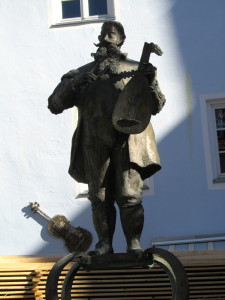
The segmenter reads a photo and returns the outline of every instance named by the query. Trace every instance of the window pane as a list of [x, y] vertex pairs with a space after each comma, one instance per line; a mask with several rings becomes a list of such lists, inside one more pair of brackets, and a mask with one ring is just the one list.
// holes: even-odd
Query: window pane
[[225, 153], [220, 153], [219, 157], [220, 155], [220, 163], [221, 173], [225, 173]]
[[215, 109], [216, 124], [217, 128], [225, 128], [225, 108], [221, 109]]
[[225, 151], [225, 130], [221, 130], [217, 131], [217, 136], [219, 151]]
[[80, 6], [80, 0], [72, 0], [70, 1], [62, 1], [62, 13], [63, 19], [70, 18], [72, 18], [81, 17]]
[[90, 16], [97, 15], [104, 15], [108, 13], [107, 10], [107, 0], [89, 0], [89, 14]]

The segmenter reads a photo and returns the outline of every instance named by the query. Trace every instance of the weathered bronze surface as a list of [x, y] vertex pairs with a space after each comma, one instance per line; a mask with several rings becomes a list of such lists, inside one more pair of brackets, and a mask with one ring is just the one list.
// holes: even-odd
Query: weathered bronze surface
[[[128, 58], [120, 49], [126, 38], [123, 27], [120, 23], [113, 21], [106, 21], [102, 28], [96, 53], [92, 54], [94, 61], [67, 73], [63, 76], [60, 83], [48, 100], [48, 107], [52, 113], [58, 114], [67, 109], [77, 105], [79, 117], [77, 128], [73, 137], [69, 173], [76, 181], [88, 184], [89, 196], [92, 206], [93, 221], [99, 240], [95, 248], [97, 254], [113, 253], [112, 241], [115, 227], [116, 217], [115, 202], [119, 205], [121, 221], [127, 244], [127, 252], [141, 252], [140, 240], [144, 219], [144, 214], [141, 202], [143, 184], [143, 180], [151, 176], [161, 168], [152, 125], [148, 122], [151, 116], [159, 113], [165, 102], [165, 97], [161, 92], [156, 77], [156, 68], [148, 62], [150, 52], [141, 60], [141, 64]], [[123, 95], [129, 93], [133, 80], [138, 86], [135, 90], [135, 99]], [[146, 118], [145, 111], [147, 111], [147, 125], [133, 130], [132, 126], [143, 123]], [[157, 53], [161, 55], [161, 49], [156, 45], [150, 44]], [[119, 101], [127, 101], [128, 105], [122, 105]], [[140, 98], [141, 106], [136, 105]], [[141, 117], [140, 111], [144, 111]]]
[[[124, 133], [131, 134], [136, 134], [140, 133], [145, 130], [149, 123], [152, 112], [152, 98], [151, 89], [146, 74], [146, 67], [149, 62], [150, 54], [155, 53], [158, 55], [162, 55], [162, 51], [158, 46], [153, 43], [145, 43], [144, 45], [142, 54], [138, 68], [134, 75], [131, 79], [126, 85], [120, 94], [115, 106], [112, 117], [113, 124], [116, 129]], [[148, 70], [151, 72], [151, 69]]]

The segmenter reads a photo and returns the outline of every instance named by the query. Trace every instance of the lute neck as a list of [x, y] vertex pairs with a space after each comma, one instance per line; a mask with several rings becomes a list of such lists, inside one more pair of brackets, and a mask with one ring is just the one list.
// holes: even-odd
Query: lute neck
[[142, 68], [144, 64], [148, 64], [149, 63], [150, 55], [152, 51], [152, 47], [151, 43], [149, 43], [145, 42], [144, 45], [140, 61], [138, 69], [142, 69]]

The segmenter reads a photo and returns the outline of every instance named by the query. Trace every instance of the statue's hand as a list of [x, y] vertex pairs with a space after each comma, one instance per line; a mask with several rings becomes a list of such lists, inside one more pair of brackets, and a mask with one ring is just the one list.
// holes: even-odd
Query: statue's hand
[[146, 63], [148, 64], [144, 64], [143, 71], [144, 69], [144, 74], [145, 74], [150, 84], [152, 82], [156, 75], [156, 68], [150, 63]]
[[155, 74], [156, 72], [156, 67], [154, 67], [151, 63], [147, 63], [145, 64], [144, 64], [143, 68], [144, 72], [146, 75], [149, 74]]
[[86, 86], [97, 78], [96, 77], [93, 73], [89, 73], [81, 74], [78, 72], [80, 71], [75, 69], [68, 72], [62, 76], [61, 81], [68, 79], [69, 79], [71, 86], [74, 91], [76, 91]]
[[74, 82], [73, 82], [75, 86], [77, 86], [79, 88], [83, 88], [89, 84], [96, 79], [96, 75], [95, 75], [92, 73], [85, 73], [87, 74], [83, 74], [75, 78], [74, 77]]

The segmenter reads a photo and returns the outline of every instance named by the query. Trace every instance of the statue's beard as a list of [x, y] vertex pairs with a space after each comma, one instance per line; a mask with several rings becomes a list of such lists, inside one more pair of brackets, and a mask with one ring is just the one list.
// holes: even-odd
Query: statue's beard
[[94, 57], [95, 61], [99, 63], [99, 68], [98, 68], [100, 72], [104, 71], [107, 67], [108, 72], [112, 74], [116, 74], [118, 69], [118, 63], [122, 58], [123, 60], [124, 56], [122, 52], [120, 51], [120, 47], [113, 43], [103, 42], [105, 43], [100, 43], [95, 46], [99, 46], [99, 47], [96, 52], [91, 54]]
[[103, 59], [105, 58], [120, 59], [122, 52], [121, 54], [120, 48], [116, 44], [110, 43], [104, 42], [106, 43], [101, 43], [97, 44], [98, 48], [96, 52], [97, 53], [92, 53], [92, 55], [94, 58], [94, 59], [98, 61]]

